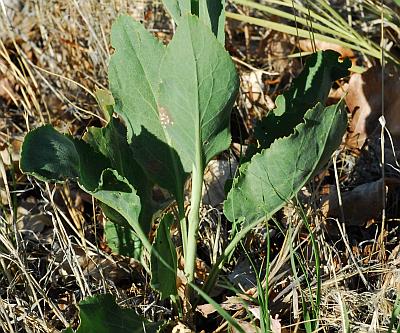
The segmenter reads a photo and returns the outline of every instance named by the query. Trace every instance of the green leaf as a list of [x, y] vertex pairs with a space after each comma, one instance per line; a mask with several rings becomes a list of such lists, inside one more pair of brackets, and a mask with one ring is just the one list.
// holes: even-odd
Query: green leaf
[[[177, 295], [176, 282], [177, 259], [176, 250], [171, 238], [170, 229], [173, 223], [173, 217], [170, 213], [163, 217], [158, 227], [156, 236], [151, 253], [151, 286], [160, 292], [161, 301], [171, 295]], [[162, 256], [164, 263], [160, 261], [159, 256]], [[168, 266], [165, 265], [166, 262]]]
[[[108, 294], [89, 297], [79, 303], [80, 325], [76, 332], [81, 333], [154, 333], [158, 332], [163, 324], [163, 322], [150, 322], [137, 314], [134, 310], [128, 309], [123, 309], [118, 306], [112, 296]], [[70, 328], [65, 331], [68, 332], [73, 332]]]
[[229, 122], [231, 109], [237, 93], [239, 83], [235, 68], [229, 55], [207, 27], [195, 16], [188, 15], [182, 18], [174, 36], [168, 47], [161, 66], [160, 75], [162, 79], [160, 87], [159, 109], [164, 128], [173, 145], [176, 149], [186, 170], [192, 170], [193, 164], [201, 173], [208, 161], [217, 154], [229, 147], [230, 143]]
[[188, 13], [191, 13], [191, 0], [163, 0], [164, 5], [167, 9], [171, 15], [175, 22], [178, 22], [181, 16]]
[[348, 70], [351, 66], [351, 62], [348, 58], [341, 62], [339, 60], [340, 54], [331, 50], [317, 52], [310, 55], [301, 74], [294, 80], [290, 89], [282, 95], [278, 96], [276, 100], [276, 108], [258, 123], [255, 128], [255, 137], [259, 144], [259, 147], [251, 146], [247, 154], [248, 159], [257, 152], [269, 147], [276, 139], [290, 135], [295, 127], [302, 122], [306, 111], [315, 106], [319, 102], [324, 106], [333, 82], [349, 74]]
[[[107, 208], [103, 211], [111, 221], [117, 223], [115, 228], [121, 227], [127, 237], [132, 233], [127, 231], [127, 225], [121, 225], [121, 216], [135, 233], [133, 240], [133, 248], [128, 252], [133, 254], [133, 258], [140, 260], [141, 247], [138, 242], [138, 238], [142, 239], [147, 237], [147, 233], [150, 228], [150, 224], [151, 220], [147, 220], [140, 218], [141, 214], [141, 200], [136, 191], [127, 179], [118, 174], [117, 170], [109, 169], [105, 169], [102, 173], [97, 187], [92, 190], [88, 188], [81, 178], [79, 184], [82, 189], [90, 194], [102, 203], [102, 209]], [[129, 246], [132, 242], [125, 240], [118, 245], [121, 248]], [[90, 167], [90, 162], [86, 167]], [[118, 218], [114, 217], [118, 214]]]
[[224, 205], [224, 213], [231, 222], [243, 222], [247, 227], [256, 225], [260, 220], [269, 218], [289, 201], [328, 160], [333, 152], [340, 144], [347, 127], [347, 115], [342, 100], [339, 104], [324, 108], [320, 103], [306, 113], [305, 122], [298, 125], [293, 134], [288, 137], [278, 139], [269, 148], [254, 156], [249, 163], [244, 164], [240, 169], [239, 175], [234, 181], [233, 187], [229, 193]]
[[[52, 182], [62, 182], [68, 179], [82, 179], [88, 188], [92, 190], [96, 188], [102, 171], [109, 167], [107, 160], [92, 150], [89, 145], [82, 141], [75, 139], [70, 136], [61, 134], [50, 125], [46, 125], [29, 132], [26, 136], [22, 148], [20, 166], [22, 172], [32, 175], [41, 180]], [[92, 165], [88, 169], [85, 163], [85, 159], [91, 161]]]
[[203, 22], [209, 27], [220, 42], [223, 46], [225, 43], [225, 32], [224, 28], [225, 20], [225, 0], [207, 0], [205, 1], [200, 1], [199, 6], [199, 19]]
[[135, 188], [140, 198], [142, 210], [139, 217], [141, 226], [145, 233], [149, 232], [153, 214], [155, 210], [152, 199], [152, 191], [153, 183], [148, 178], [142, 168], [135, 160], [135, 153], [127, 143], [127, 132], [125, 127], [115, 118], [111, 118], [106, 127], [102, 128], [90, 127], [84, 137], [85, 141], [89, 143], [94, 150], [106, 157], [110, 164], [110, 167], [118, 172], [118, 174], [126, 178], [131, 185]]
[[178, 25], [182, 16], [186, 14], [191, 13], [198, 16], [202, 22], [210, 28], [222, 45], [225, 43], [225, 33], [224, 29], [225, 19], [225, 0], [205, 0], [200, 1], [196, 0], [163, 0], [164, 5], [175, 21]]
[[107, 219], [104, 228], [104, 232], [106, 237], [107, 243], [114, 253], [127, 256], [140, 260], [141, 259], [142, 249], [143, 247], [141, 242], [136, 234], [126, 219], [119, 213], [114, 209], [101, 202], [98, 203]]
[[119, 113], [124, 119], [128, 129], [128, 142], [131, 142], [133, 135], [140, 133], [142, 126], [146, 128], [161, 140], [165, 138], [159, 119], [157, 104], [157, 93], [159, 82], [159, 67], [166, 48], [143, 27], [141, 23], [134, 21], [130, 16], [121, 16], [112, 24], [111, 39], [111, 43], [115, 50], [110, 60], [109, 73], [110, 89], [115, 101], [115, 112]]
[[118, 174], [117, 170], [105, 169], [101, 175], [100, 181], [97, 187], [93, 190], [88, 189], [85, 185], [85, 183], [80, 181], [80, 186], [86, 191], [103, 203], [111, 207], [126, 219], [135, 232], [140, 229], [143, 230], [139, 223], [139, 217], [141, 206], [140, 199], [132, 185], [129, 183], [127, 179]]
[[[124, 217], [130, 225], [135, 231], [139, 229], [139, 216], [141, 208], [140, 199], [137, 195], [136, 191], [127, 179], [118, 174], [116, 170], [111, 169], [111, 163], [102, 154], [98, 153], [86, 142], [61, 134], [50, 126], [44, 126], [28, 133], [23, 143], [21, 155], [21, 171], [34, 176], [45, 181], [63, 181], [69, 178], [73, 178], [77, 180], [80, 187], [103, 203], [111, 207]], [[40, 153], [38, 153], [38, 147], [40, 147]]]
[[160, 81], [159, 67], [165, 52], [165, 47], [145, 29], [141, 24], [126, 16], [121, 16], [112, 26], [112, 46], [116, 49], [110, 60], [109, 73], [110, 88], [115, 100], [115, 112], [121, 115], [127, 125], [128, 133], [128, 141], [131, 145], [137, 161], [153, 181], [173, 193], [182, 209], [183, 206], [183, 187], [187, 176], [184, 171], [179, 157], [176, 152], [170, 145], [170, 140], [162, 127], [158, 110], [158, 89]]
[[20, 166], [21, 170], [25, 173], [31, 174], [41, 180], [56, 182], [62, 182], [68, 179], [74, 179], [78, 177], [79, 173], [79, 155], [76, 149], [72, 138], [59, 133], [50, 125], [46, 125], [28, 133], [25, 138], [22, 148]]
[[108, 246], [112, 249], [113, 252], [121, 255], [128, 256], [132, 258], [140, 258], [140, 254], [141, 246], [140, 242], [130, 227], [122, 226], [118, 224], [106, 221], [104, 230]]
[[145, 128], [142, 128], [140, 135], [134, 137], [132, 144], [130, 146], [133, 152], [135, 158], [147, 175], [151, 180], [172, 193], [177, 201], [180, 210], [183, 211], [184, 197], [183, 188], [184, 190], [184, 184], [188, 176], [184, 170], [180, 159], [175, 149], [165, 142], [160, 140]]
[[181, 11], [180, 6], [178, 0], [163, 0], [163, 3], [169, 13], [175, 21], [179, 20], [179, 19], [181, 15]]

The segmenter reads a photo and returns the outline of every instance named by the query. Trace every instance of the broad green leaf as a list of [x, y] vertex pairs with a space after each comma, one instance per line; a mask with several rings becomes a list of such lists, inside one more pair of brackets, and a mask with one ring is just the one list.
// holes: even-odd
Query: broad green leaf
[[130, 146], [134, 154], [135, 158], [150, 179], [155, 183], [166, 189], [172, 193], [177, 201], [180, 210], [183, 211], [184, 197], [183, 189], [187, 176], [184, 170], [180, 159], [176, 151], [167, 143], [158, 139], [155, 135], [150, 132], [145, 128], [142, 128], [140, 135], [134, 137], [132, 144]]
[[181, 16], [181, 9], [178, 0], [163, 0], [163, 3], [166, 8], [172, 17], [175, 21], [178, 21]]
[[[82, 140], [74, 139], [68, 136], [61, 134], [50, 126], [44, 126], [28, 133], [23, 143], [21, 155], [21, 170], [25, 173], [33, 175], [38, 178], [47, 181], [63, 181], [69, 178], [76, 179], [81, 188], [92, 195], [101, 202], [111, 207], [124, 217], [136, 232], [139, 228], [139, 216], [141, 208], [140, 199], [132, 185], [115, 170], [111, 169], [111, 163], [102, 154], [98, 153], [87, 143]], [[40, 147], [40, 153], [38, 153], [38, 147]]]
[[111, 35], [111, 43], [115, 50], [110, 60], [109, 69], [109, 77], [110, 89], [115, 101], [115, 111], [123, 117], [127, 126], [128, 132], [128, 142], [131, 143], [133, 135], [139, 135], [143, 126], [161, 140], [166, 140], [159, 120], [157, 102], [157, 93], [159, 82], [159, 67], [166, 48], [143, 27], [141, 23], [134, 21], [131, 17], [125, 16], [121, 16], [113, 23]]
[[205, 0], [199, 2], [199, 19], [203, 22], [209, 27], [220, 42], [223, 46], [225, 43], [225, 32], [224, 28], [225, 20], [225, 0]]
[[[41, 180], [52, 182], [63, 182], [68, 179], [73, 179], [80, 180], [82, 177], [87, 187], [92, 190], [96, 188], [102, 171], [110, 166], [105, 158], [93, 151], [88, 144], [80, 140], [75, 139], [70, 136], [61, 134], [50, 125], [46, 125], [29, 132], [26, 136], [22, 148], [20, 166], [22, 172], [32, 175]], [[90, 167], [90, 169], [86, 169], [85, 160], [96, 161]]]
[[113, 252], [121, 255], [128, 256], [132, 258], [140, 258], [141, 243], [140, 242], [130, 227], [122, 226], [118, 224], [107, 221], [105, 224], [104, 230], [108, 246], [112, 249]]
[[139, 216], [141, 208], [140, 199], [132, 185], [128, 181], [127, 179], [119, 175], [116, 170], [106, 169], [101, 175], [100, 181], [96, 189], [91, 190], [86, 187], [84, 181], [83, 183], [81, 178], [79, 183], [82, 188], [103, 203], [112, 208], [124, 217], [135, 232], [143, 229], [139, 224]]
[[99, 205], [105, 215], [108, 219], [114, 223], [124, 227], [129, 227], [129, 223], [128, 222], [122, 215], [112, 208], [100, 202]]
[[133, 230], [128, 221], [119, 213], [116, 210], [101, 202], [98, 203], [107, 219], [104, 228], [104, 232], [106, 237], [107, 243], [114, 253], [131, 257], [140, 261], [143, 247], [141, 242], [139, 238]]
[[[158, 333], [164, 322], [150, 322], [146, 319], [140, 316], [133, 309], [121, 309], [116, 303], [113, 296], [108, 294], [89, 297], [79, 303], [79, 308], [80, 324], [76, 332], [77, 333], [153, 333]], [[72, 332], [72, 329], [68, 328], [66, 332]]]
[[177, 24], [179, 24], [180, 18], [186, 14], [191, 13], [198, 16], [203, 23], [209, 27], [220, 42], [224, 45], [225, 39], [225, 33], [224, 29], [225, 19], [225, 0], [204, 0], [200, 1], [196, 0], [163, 0], [164, 5], [167, 9]]
[[252, 146], [247, 154], [248, 159], [256, 152], [269, 147], [276, 139], [290, 135], [298, 124], [301, 123], [307, 110], [312, 108], [319, 102], [324, 106], [333, 82], [349, 74], [348, 70], [351, 66], [350, 60], [339, 61], [340, 54], [331, 50], [317, 52], [310, 55], [301, 74], [294, 80], [290, 89], [282, 95], [278, 96], [276, 100], [276, 108], [258, 123], [255, 128], [255, 137], [258, 141], [259, 147]]
[[127, 132], [125, 127], [115, 118], [111, 118], [107, 126], [101, 128], [97, 127], [89, 127], [83, 138], [94, 150], [100, 153], [108, 159], [112, 168], [118, 171], [119, 174], [127, 178], [134, 187], [142, 189], [148, 192], [151, 190], [151, 185], [145, 177], [141, 168], [134, 159], [134, 156], [127, 142]]
[[324, 108], [320, 103], [306, 113], [305, 122], [298, 125], [293, 134], [288, 137], [277, 139], [268, 149], [264, 149], [261, 153], [254, 155], [250, 162], [243, 165], [224, 204], [224, 213], [231, 222], [242, 222], [247, 226], [254, 225], [264, 218], [269, 218], [295, 196], [298, 192], [308, 181], [329, 159], [331, 155], [341, 142], [347, 126], [347, 115], [342, 100], [339, 104]]
[[78, 177], [79, 173], [79, 155], [71, 137], [66, 136], [59, 133], [50, 125], [46, 125], [37, 130], [31, 131], [26, 136], [22, 148], [20, 167], [23, 172], [30, 174], [44, 181], [62, 182], [68, 179], [74, 179]]
[[[161, 301], [171, 295], [177, 295], [176, 282], [177, 259], [176, 250], [171, 238], [170, 229], [173, 222], [173, 215], [167, 214], [162, 219], [158, 227], [156, 236], [151, 253], [151, 287], [160, 292]], [[160, 260], [159, 256], [162, 256], [163, 261], [168, 264], [169, 268], [163, 263]]]
[[[184, 16], [186, 14], [190, 13], [197, 16], [198, 18], [199, 14], [199, 3], [205, 0], [190, 0], [190, 11], [182, 11], [182, 16]], [[180, 0], [181, 2], [185, 2], [187, 5], [188, 0]]]
[[159, 67], [166, 48], [145, 29], [141, 24], [126, 16], [121, 16], [112, 26], [112, 46], [116, 49], [110, 60], [109, 73], [110, 88], [115, 100], [114, 111], [122, 116], [127, 126], [128, 132], [128, 140], [135, 154], [135, 158], [152, 180], [156, 183], [170, 191], [176, 198], [181, 207], [183, 206], [183, 188], [186, 176], [179, 157], [174, 149], [169, 145], [170, 139], [166, 136], [160, 120], [157, 101], [158, 97], [158, 89], [160, 81]]
[[208, 28], [196, 16], [186, 15], [181, 21], [163, 59], [160, 71], [161, 83], [160, 87], [159, 110], [163, 126], [177, 151], [186, 170], [192, 170], [193, 164], [202, 172], [207, 162], [217, 154], [229, 147], [230, 143], [229, 121], [231, 109], [238, 90], [238, 79], [234, 65], [229, 55]]
[[176, 23], [178, 23], [180, 19], [181, 16], [188, 13], [191, 13], [191, 0], [163, 0], [164, 5], [167, 9]]
[[125, 177], [128, 181], [136, 190], [140, 198], [142, 209], [140, 215], [140, 223], [145, 233], [149, 232], [152, 217], [155, 210], [152, 199], [152, 190], [153, 184], [148, 179], [142, 168], [135, 160], [135, 154], [127, 142], [127, 136], [126, 129], [116, 118], [111, 118], [107, 126], [102, 128], [90, 127], [84, 137], [85, 141], [89, 143], [94, 150], [100, 153], [108, 159], [111, 168], [117, 171], [119, 175]]

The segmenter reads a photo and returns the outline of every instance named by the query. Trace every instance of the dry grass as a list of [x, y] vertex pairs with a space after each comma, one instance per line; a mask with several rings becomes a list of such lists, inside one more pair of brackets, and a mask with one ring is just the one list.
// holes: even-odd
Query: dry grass
[[[127, 13], [145, 21], [149, 29], [166, 39], [171, 35], [171, 24], [157, 1], [78, 0], [60, 1], [0, 1], [0, 193], [0, 325], [3, 332], [59, 332], [71, 323], [77, 324], [76, 303], [84, 297], [98, 293], [110, 292], [116, 295], [122, 305], [134, 308], [151, 319], [170, 318], [169, 304], [161, 303], [151, 290], [138, 262], [112, 254], [102, 240], [102, 215], [92, 199], [79, 191], [75, 185], [52, 186], [24, 177], [18, 169], [19, 147], [26, 132], [42, 124], [51, 123], [62, 131], [81, 136], [87, 124], [100, 125], [104, 122], [92, 92], [97, 88], [107, 87], [107, 65], [110, 54], [109, 35], [112, 22], [119, 13]], [[318, 204], [322, 181], [313, 183], [302, 195], [301, 201], [319, 247], [321, 260], [321, 285], [320, 326], [322, 332], [345, 332], [347, 318], [352, 332], [387, 332], [396, 296], [400, 291], [400, 235], [395, 212], [387, 220], [382, 229], [379, 221], [369, 227], [349, 227], [337, 220], [326, 220]], [[250, 133], [255, 120], [270, 110], [273, 97], [288, 85], [301, 66], [300, 60], [283, 58], [292, 51], [295, 41], [285, 36], [246, 25], [232, 25], [228, 26], [228, 47], [235, 58], [243, 80], [238, 105], [237, 117], [244, 120], [243, 129]], [[307, 299], [315, 298], [317, 284], [310, 240], [298, 207], [288, 207], [277, 218], [283, 230], [272, 224], [272, 260], [269, 278], [271, 312], [282, 319], [283, 332], [301, 332], [301, 294]], [[211, 209], [205, 211], [201, 227], [203, 247], [199, 247], [205, 262], [213, 262], [221, 252], [229, 228], [221, 216], [221, 210]], [[351, 177], [355, 159], [352, 151], [342, 149], [337, 162], [342, 188], [351, 187]], [[245, 246], [257, 263], [265, 257], [265, 229], [259, 228], [250, 235]], [[239, 264], [246, 256], [236, 253], [231, 266], [227, 267], [226, 276], [237, 273]], [[290, 265], [294, 250], [305, 269], [294, 276]], [[247, 296], [257, 296], [257, 288], [246, 289]], [[242, 279], [254, 281], [254, 277], [247, 271]], [[201, 266], [197, 275], [206, 274], [207, 267]], [[236, 316], [245, 317], [248, 313], [241, 308]], [[227, 282], [240, 290], [237, 279]], [[227, 331], [226, 323], [222, 323], [217, 330]], [[334, 180], [335, 168], [330, 167], [330, 176]], [[383, 231], [385, 243], [378, 238]], [[262, 62], [265, 56], [269, 59], [266, 66]], [[261, 88], [257, 85], [261, 76], [263, 83]], [[306, 278], [310, 284], [310, 289], [306, 289]], [[215, 237], [216, 232], [223, 236]]]
[[152, 302], [147, 293], [146, 281], [137, 262], [111, 255], [99, 249], [99, 240], [95, 236], [100, 224], [94, 219], [101, 218], [90, 198], [83, 197], [74, 186], [51, 187], [21, 176], [18, 170], [19, 148], [26, 131], [50, 122], [61, 130], [80, 135], [84, 127], [90, 123], [99, 124], [102, 119], [92, 91], [107, 85], [107, 65], [110, 53], [109, 38], [111, 23], [118, 14], [126, 12], [143, 21], [145, 15], [154, 15], [153, 26], [157, 18], [159, 4], [146, 1], [136, 1], [134, 5], [124, 1], [51, 1], [29, 1], [25, 2], [1, 1], [0, 38], [0, 102], [2, 115], [0, 119], [1, 173], [0, 181], [1, 197], [0, 225], [1, 299], [0, 324], [4, 332], [47, 332], [60, 330], [76, 319], [77, 312], [74, 305], [82, 298], [97, 293], [111, 292], [117, 295], [128, 305], [142, 307]]

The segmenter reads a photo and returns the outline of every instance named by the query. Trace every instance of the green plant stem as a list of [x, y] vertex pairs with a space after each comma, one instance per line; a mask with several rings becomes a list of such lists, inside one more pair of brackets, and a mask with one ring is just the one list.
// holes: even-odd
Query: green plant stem
[[200, 153], [198, 153], [196, 165], [193, 166], [192, 183], [192, 188], [191, 207], [189, 215], [189, 220], [187, 245], [185, 261], [185, 274], [188, 280], [188, 284], [194, 281], [194, 276], [196, 255], [197, 249], [197, 236], [199, 225], [199, 211], [201, 203], [202, 188], [203, 182], [203, 173], [202, 162]]
[[182, 210], [182, 214], [180, 211], [179, 214], [180, 227], [182, 243], [183, 253], [184, 258], [186, 257], [187, 245], [187, 235], [188, 237], [187, 230], [187, 223], [184, 212]]

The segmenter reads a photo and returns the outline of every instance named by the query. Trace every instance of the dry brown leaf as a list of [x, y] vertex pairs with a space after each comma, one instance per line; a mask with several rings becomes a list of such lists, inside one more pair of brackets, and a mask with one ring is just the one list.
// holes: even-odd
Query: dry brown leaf
[[210, 304], [201, 304], [203, 305], [199, 305], [196, 307], [196, 311], [198, 311], [202, 316], [206, 318], [211, 314], [215, 312], [216, 312], [216, 310], [214, 306]]
[[[341, 195], [343, 209], [345, 220], [348, 225], [359, 226], [365, 225], [371, 219], [379, 217], [382, 212], [383, 206], [383, 193], [382, 188], [383, 184], [383, 180], [381, 179], [374, 182], [363, 184], [356, 187], [352, 190], [347, 192], [342, 192]], [[341, 208], [339, 204], [338, 196], [336, 186], [332, 185], [326, 199], [322, 205], [322, 209], [326, 217], [341, 218]]]
[[[236, 320], [236, 321], [241, 327], [245, 333], [260, 333], [261, 331], [261, 329], [254, 324], [256, 323], [252, 323], [242, 320], [238, 319], [240, 320]], [[239, 332], [236, 328], [232, 327], [230, 327], [229, 332], [233, 333], [237, 333]]]
[[176, 278], [177, 290], [178, 295], [183, 301], [186, 297], [186, 294], [185, 294], [187, 283], [187, 279], [183, 271], [183, 270], [178, 268], [177, 273], [177, 280]]
[[241, 297], [233, 296], [229, 296], [231, 297], [227, 297], [226, 299], [221, 305], [222, 308], [228, 311], [236, 311], [240, 310], [244, 308], [244, 301]]
[[[315, 40], [313, 43], [308, 39], [303, 39], [299, 41], [299, 46], [302, 51], [307, 52], [321, 51], [328, 50], [333, 50], [341, 54], [342, 57], [345, 58], [347, 57], [355, 61], [355, 57], [354, 52], [350, 49], [344, 47], [333, 43]], [[315, 45], [315, 50], [313, 45], [313, 44]]]
[[53, 223], [50, 217], [42, 213], [36, 214], [32, 214], [27, 210], [19, 206], [17, 212], [18, 216], [23, 217], [18, 220], [17, 225], [17, 229], [23, 234], [23, 239], [28, 240], [39, 241], [44, 244], [48, 244], [52, 243], [53, 237], [53, 229], [52, 227]]
[[282, 333], [282, 327], [280, 321], [280, 319], [278, 319], [278, 314], [277, 316], [276, 314], [274, 319], [272, 316], [270, 317], [271, 329], [272, 333]]
[[[244, 300], [240, 297], [235, 296], [231, 296], [226, 298], [226, 300], [222, 303], [220, 305], [224, 310], [231, 311], [238, 311], [244, 309]], [[196, 310], [201, 313], [204, 317], [206, 317], [213, 313], [217, 311], [212, 304], [203, 304], [197, 306]]]
[[265, 104], [264, 96], [264, 84], [262, 79], [262, 75], [263, 71], [261, 70], [255, 70], [250, 72], [244, 72], [241, 76], [242, 87], [242, 91], [245, 96], [245, 102], [248, 109], [252, 108], [254, 104], [258, 103], [262, 105]]
[[[81, 269], [84, 276], [89, 276], [98, 281], [104, 278], [105, 276], [117, 284], [124, 281], [130, 281], [132, 278], [132, 272], [139, 272], [141, 269], [141, 263], [132, 258], [119, 256], [114, 256], [106, 258], [101, 255], [86, 250], [76, 245], [73, 245], [74, 256]], [[59, 263], [59, 275], [71, 276], [73, 273], [69, 262], [65, 260], [66, 254], [62, 251], [58, 251], [56, 254], [52, 255], [52, 259], [57, 263]]]
[[171, 333], [192, 333], [193, 331], [184, 324], [182, 322], [178, 322], [172, 329]]
[[[353, 74], [350, 79], [348, 89], [348, 93], [345, 100], [350, 112], [352, 113], [352, 118], [350, 124], [350, 132], [346, 141], [348, 146], [352, 148], [361, 148], [366, 140], [375, 130], [380, 125], [378, 120], [382, 113], [382, 72], [381, 67], [373, 67], [362, 74]], [[384, 112], [387, 126], [394, 140], [396, 147], [400, 142], [400, 78], [397, 68], [390, 66], [386, 67], [384, 82]]]
[[288, 54], [292, 54], [295, 47], [293, 38], [287, 34], [278, 32], [273, 32], [268, 35], [268, 37], [262, 41], [265, 46], [265, 50], [269, 63], [270, 67], [276, 72], [283, 73], [288, 70], [290, 62], [289, 58], [287, 56]]
[[15, 92], [15, 80], [10, 73], [11, 72], [9, 66], [4, 60], [0, 59], [0, 98], [1, 98], [6, 102], [10, 102]]
[[203, 199], [203, 204], [210, 205], [214, 207], [220, 204], [224, 201], [225, 197], [225, 192], [224, 187], [227, 180], [234, 177], [236, 170], [238, 166], [238, 162], [234, 159], [229, 160], [214, 160], [210, 161], [208, 165], [204, 176]]

